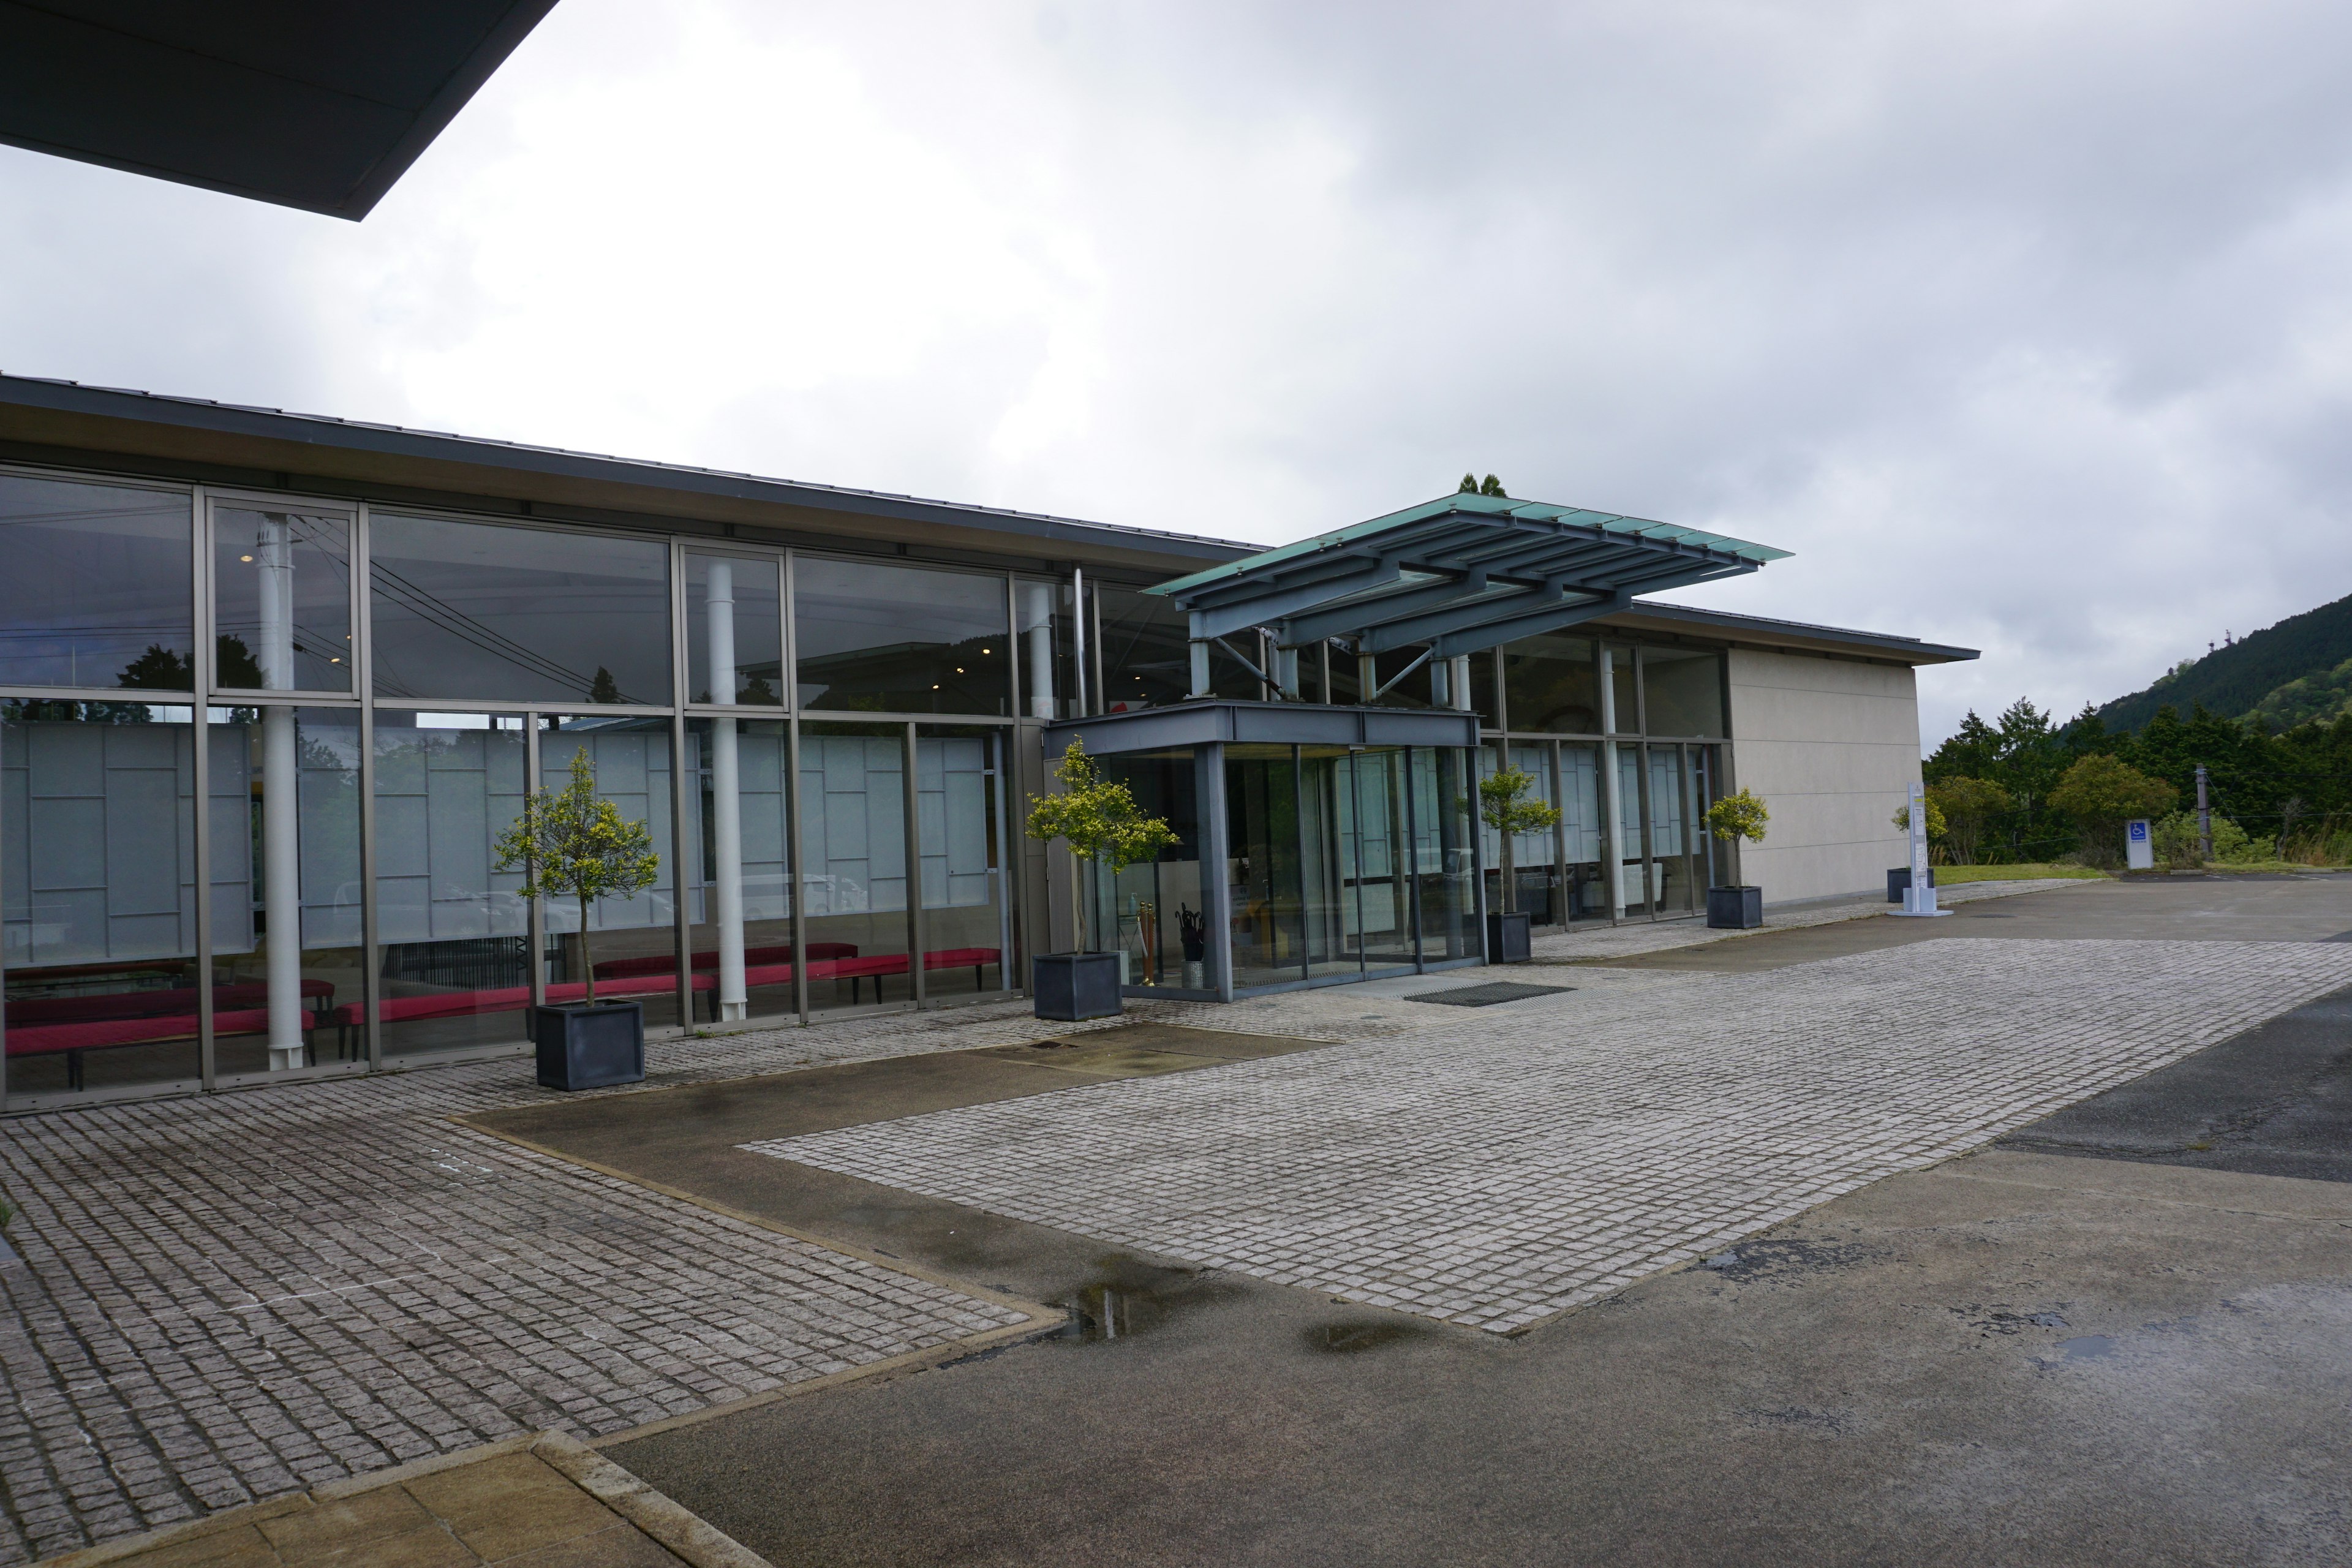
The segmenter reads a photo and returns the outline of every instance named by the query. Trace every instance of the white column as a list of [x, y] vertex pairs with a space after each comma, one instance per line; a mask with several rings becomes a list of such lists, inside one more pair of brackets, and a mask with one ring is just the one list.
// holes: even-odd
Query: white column
[[[262, 710], [263, 816], [263, 884], [267, 925], [265, 952], [270, 1071], [292, 1070], [306, 1063], [302, 1035], [300, 879], [299, 853], [299, 773], [295, 711], [289, 705], [268, 705]], [[293, 564], [289, 525], [284, 514], [264, 514], [257, 546], [260, 647], [257, 657], [266, 690], [288, 690], [295, 686]]]
[[[1600, 750], [1607, 811], [1605, 870], [1614, 915], [1623, 916], [1628, 903], [1624, 885], [1625, 838], [1622, 795], [1617, 746], [1613, 741], [1604, 740]], [[1596, 669], [1600, 698], [1601, 728], [1605, 735], [1617, 730], [1612, 648], [1603, 646], [1598, 652]]]
[[1449, 684], [1453, 707], [1458, 710], [1467, 711], [1473, 708], [1471, 683], [1471, 660], [1469, 655], [1458, 655], [1448, 660], [1450, 668]]
[[1052, 624], [1054, 588], [1046, 584], [1023, 584], [1027, 624], [1024, 659], [1028, 674], [1031, 717], [1046, 721], [1055, 720], [1056, 701]]
[[[713, 834], [716, 859], [716, 920], [719, 943], [718, 1014], [721, 1021], [741, 1020], [749, 1015], [745, 971], [740, 801], [740, 782], [737, 721], [730, 716], [712, 720]], [[737, 668], [731, 561], [714, 557], [709, 561], [706, 606], [709, 638], [708, 653], [714, 701], [734, 702], [741, 689]]]

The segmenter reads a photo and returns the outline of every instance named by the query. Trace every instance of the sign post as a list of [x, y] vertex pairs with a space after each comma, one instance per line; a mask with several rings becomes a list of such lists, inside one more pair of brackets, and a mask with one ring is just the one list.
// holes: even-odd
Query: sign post
[[1919, 917], [1948, 916], [1949, 912], [1937, 909], [1936, 891], [1930, 881], [1927, 807], [1923, 784], [1915, 782], [1910, 784], [1906, 816], [1911, 868], [1910, 884], [1905, 894], [1903, 910], [1888, 913]]
[[2126, 824], [2126, 837], [2127, 868], [2133, 870], [2147, 870], [2153, 868], [2151, 825], [2149, 819], [2131, 819]]

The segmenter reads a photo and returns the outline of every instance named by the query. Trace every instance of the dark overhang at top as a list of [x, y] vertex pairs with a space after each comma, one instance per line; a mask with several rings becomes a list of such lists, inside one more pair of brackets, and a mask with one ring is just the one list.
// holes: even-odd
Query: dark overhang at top
[[0, 142], [350, 220], [363, 218], [551, 7], [555, 0], [0, 0]]
[[1434, 658], [1452, 658], [1623, 610], [1643, 594], [1748, 573], [1789, 552], [1693, 529], [1577, 508], [1459, 493], [1189, 575], [1148, 590], [1188, 612], [1195, 641], [1223, 637], [1253, 626], [1269, 626], [1283, 647], [1348, 637], [1364, 655], [1427, 643]]
[[459, 510], [503, 510], [542, 518], [662, 529], [690, 521], [772, 543], [859, 542], [1104, 567], [1149, 576], [1246, 555], [1248, 544], [1043, 514], [582, 452], [46, 379], [0, 374], [0, 457]]
[[1470, 747], [1479, 742], [1479, 720], [1469, 711], [1255, 701], [1211, 698], [1160, 707], [1065, 720], [1046, 726], [1049, 756], [1057, 754], [1076, 740], [1093, 755], [1169, 750], [1226, 742], [1370, 747], [1375, 746]]

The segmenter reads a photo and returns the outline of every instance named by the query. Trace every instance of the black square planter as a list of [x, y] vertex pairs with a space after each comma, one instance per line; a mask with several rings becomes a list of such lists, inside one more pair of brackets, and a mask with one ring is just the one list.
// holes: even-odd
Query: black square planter
[[1531, 915], [1527, 912], [1489, 912], [1486, 916], [1486, 959], [1489, 963], [1517, 963], [1528, 962], [1531, 955]]
[[[1888, 869], [1887, 875], [1887, 902], [1901, 903], [1912, 885], [1912, 869], [1907, 867]], [[1932, 866], [1928, 868], [1927, 886], [1931, 888], [1937, 886], [1935, 869]]]
[[1078, 1021], [1117, 1016], [1123, 1012], [1119, 955], [1114, 952], [1037, 955], [1033, 961], [1034, 1014], [1040, 1018], [1063, 1021]]
[[643, 1005], [631, 1001], [583, 1005], [541, 1006], [534, 1010], [533, 1025], [538, 1083], [543, 1087], [570, 1090], [642, 1081], [645, 1076]]
[[1763, 917], [1760, 887], [1741, 886], [1709, 888], [1706, 893], [1707, 925], [1711, 928], [1742, 930], [1761, 927]]

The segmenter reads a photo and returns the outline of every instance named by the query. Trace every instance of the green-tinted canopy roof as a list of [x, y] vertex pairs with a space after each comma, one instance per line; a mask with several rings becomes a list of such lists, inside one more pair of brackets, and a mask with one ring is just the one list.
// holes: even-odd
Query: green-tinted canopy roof
[[1787, 552], [1694, 529], [1578, 508], [1462, 492], [1186, 576], [1150, 589], [1191, 613], [1194, 637], [1220, 637], [1254, 626], [1275, 626], [1278, 640], [1289, 647], [1336, 636], [1353, 637], [1368, 653], [1427, 641], [1441, 658], [1469, 652], [1622, 608], [1635, 595], [1753, 571]]

